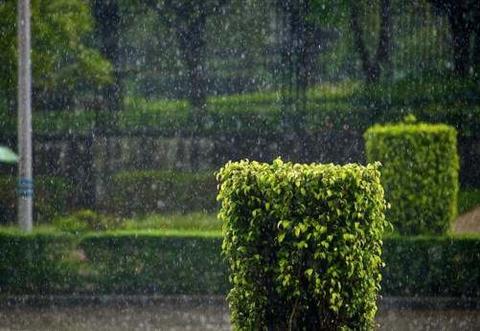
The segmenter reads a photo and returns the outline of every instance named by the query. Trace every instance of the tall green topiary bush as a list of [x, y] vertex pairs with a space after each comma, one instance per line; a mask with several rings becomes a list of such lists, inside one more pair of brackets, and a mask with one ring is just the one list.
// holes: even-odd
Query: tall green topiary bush
[[459, 166], [457, 151], [456, 130], [450, 126], [439, 124], [413, 123], [412, 122], [387, 125], [376, 125], [367, 130], [365, 136], [367, 158], [369, 162], [378, 161], [382, 162], [382, 181], [385, 191], [386, 200], [392, 205], [387, 214], [387, 219], [392, 222], [398, 232], [404, 234], [441, 234], [447, 232], [457, 213], [458, 176]]
[[343, 166], [315, 164], [307, 165], [285, 163], [276, 159], [272, 164], [245, 161], [229, 163], [219, 171], [217, 178], [221, 184], [218, 199], [223, 203], [219, 216], [224, 222], [223, 232], [224, 238], [222, 249], [228, 264], [232, 288], [228, 296], [233, 327], [239, 330], [372, 329], [377, 308], [376, 301], [381, 279], [380, 269], [381, 265], [382, 235], [387, 224], [384, 217], [385, 204], [378, 165], [361, 166], [352, 164]]

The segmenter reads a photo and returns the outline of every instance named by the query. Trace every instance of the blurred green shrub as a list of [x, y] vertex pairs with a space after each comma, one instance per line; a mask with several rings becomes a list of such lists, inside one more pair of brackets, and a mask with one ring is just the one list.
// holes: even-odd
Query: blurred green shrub
[[120, 227], [122, 223], [120, 219], [105, 215], [103, 215], [87, 209], [74, 212], [68, 215], [56, 218], [53, 222], [54, 226], [61, 231], [76, 234], [87, 232], [91, 232], [112, 230]]
[[[34, 179], [35, 190], [34, 191], [34, 221], [37, 223], [46, 223], [50, 222], [57, 216], [63, 214], [67, 211], [67, 202], [71, 192], [71, 186], [69, 182], [63, 178], [58, 177], [38, 176]], [[16, 222], [17, 204], [17, 199], [16, 188], [17, 178], [13, 176], [0, 176], [0, 224], [6, 224]]]
[[217, 190], [214, 174], [209, 172], [201, 173], [170, 171], [133, 171], [131, 172], [122, 172], [117, 174], [112, 177], [111, 186], [109, 189], [110, 195], [105, 205], [106, 209], [111, 212], [123, 216], [142, 215], [151, 213], [166, 212], [209, 211], [214, 211], [217, 205], [215, 199]]
[[383, 166], [381, 170], [384, 189], [387, 202], [391, 204], [391, 208], [387, 212], [387, 219], [391, 221], [397, 231], [403, 234], [444, 234], [450, 229], [450, 225], [457, 215], [457, 204], [459, 161], [457, 153], [457, 134], [455, 129], [447, 125], [419, 123], [401, 123], [388, 125], [376, 125], [367, 130], [364, 135], [368, 162], [380, 161]]
[[382, 236], [387, 223], [384, 217], [385, 203], [377, 165], [360, 166], [352, 164], [344, 166], [314, 164], [308, 165], [285, 163], [277, 159], [272, 164], [244, 161], [228, 164], [219, 171], [218, 178], [221, 186], [218, 198], [223, 204], [219, 216], [224, 221], [224, 240], [222, 248], [228, 264], [232, 289], [228, 296], [233, 327], [242, 330], [277, 328], [299, 330], [313, 328], [322, 329], [373, 329], [378, 291], [380, 287], [382, 259]]

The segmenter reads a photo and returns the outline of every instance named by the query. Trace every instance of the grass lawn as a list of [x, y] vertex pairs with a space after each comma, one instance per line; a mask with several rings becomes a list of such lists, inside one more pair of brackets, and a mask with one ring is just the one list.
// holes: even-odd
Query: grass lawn
[[153, 214], [139, 218], [126, 220], [122, 230], [174, 230], [197, 231], [221, 231], [221, 221], [217, 218], [216, 214], [210, 214], [199, 212], [194, 213], [184, 214], [171, 214], [167, 215], [157, 214]]
[[463, 189], [459, 191], [458, 200], [458, 211], [459, 215], [469, 211], [475, 207], [480, 205], [480, 189]]
[[[152, 214], [135, 218], [126, 219], [120, 228], [115, 231], [122, 232], [134, 232], [143, 233], [147, 232], [158, 233], [186, 233], [190, 232], [195, 233], [209, 233], [221, 235], [222, 224], [215, 213], [194, 212], [185, 214]], [[458, 201], [458, 206], [459, 216], [480, 205], [480, 189], [463, 189], [459, 192]], [[36, 233], [50, 233], [59, 231], [53, 225], [45, 224], [35, 225], [34, 229]], [[0, 226], [1, 231], [18, 231], [16, 224], [12, 224]]]

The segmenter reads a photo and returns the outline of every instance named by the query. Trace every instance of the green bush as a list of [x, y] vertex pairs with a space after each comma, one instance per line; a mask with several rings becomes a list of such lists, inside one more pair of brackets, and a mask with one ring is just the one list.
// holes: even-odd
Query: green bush
[[[71, 186], [65, 179], [57, 177], [39, 176], [35, 177], [34, 204], [34, 221], [37, 223], [47, 223], [57, 216], [63, 214], [67, 211], [67, 202], [70, 195]], [[16, 222], [17, 204], [17, 199], [16, 188], [17, 178], [12, 176], [0, 176], [0, 224]]]
[[418, 123], [400, 123], [382, 126], [376, 125], [367, 130], [364, 136], [366, 144], [366, 154], [369, 162], [380, 161], [382, 165], [382, 183], [384, 187], [386, 200], [392, 205], [387, 214], [387, 219], [391, 221], [397, 231], [403, 234], [444, 234], [450, 229], [450, 225], [457, 215], [458, 178], [459, 164], [455, 129], [446, 125]]
[[99, 214], [91, 210], [81, 210], [70, 214], [54, 219], [53, 223], [55, 227], [61, 231], [76, 234], [92, 231], [103, 231], [117, 229], [121, 224], [121, 219]]
[[380, 273], [382, 244], [381, 238], [387, 223], [384, 217], [385, 203], [377, 165], [360, 166], [352, 164], [344, 166], [314, 164], [306, 165], [286, 163], [276, 159], [272, 164], [244, 161], [228, 164], [219, 171], [218, 178], [221, 186], [218, 198], [223, 203], [219, 216], [224, 222], [224, 236], [223, 249], [229, 269], [232, 288], [228, 296], [232, 323], [236, 329], [330, 329], [372, 329], [377, 308], [376, 303], [381, 277]]
[[117, 214], [125, 216], [139, 215], [151, 213], [166, 212], [209, 211], [215, 210], [217, 205], [215, 200], [216, 192], [216, 183], [213, 173], [198, 173], [171, 171], [136, 171], [134, 172], [122, 172], [113, 176], [110, 190], [110, 198], [105, 205], [108, 210]]

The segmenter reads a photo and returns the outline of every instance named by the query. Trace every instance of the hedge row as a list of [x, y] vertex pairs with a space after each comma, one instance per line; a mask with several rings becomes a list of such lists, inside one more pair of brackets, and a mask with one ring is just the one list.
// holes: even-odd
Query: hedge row
[[43, 233], [25, 234], [15, 231], [1, 230], [0, 235], [0, 294], [44, 294], [68, 292], [72, 292], [79, 283], [79, 262], [73, 258], [72, 253], [77, 244], [77, 240], [73, 236], [57, 233]]
[[232, 288], [227, 298], [230, 306], [232, 324], [237, 330], [269, 329], [274, 326], [280, 329], [373, 329], [377, 298], [381, 278], [380, 271], [381, 265], [382, 235], [388, 224], [384, 218], [385, 204], [378, 165], [363, 166], [352, 164], [346, 166], [284, 163], [278, 158], [272, 164], [244, 161], [229, 163], [219, 171], [218, 178], [221, 185], [219, 195], [222, 205], [219, 216], [224, 223], [224, 241], [222, 246], [229, 269]]
[[[21, 234], [17, 231], [0, 230], [0, 293], [6, 294], [111, 293], [153, 294], [226, 294], [228, 289], [227, 268], [221, 256], [222, 238], [219, 233], [157, 232], [108, 233], [87, 235], [81, 238], [69, 235], [50, 233]], [[465, 237], [388, 237], [384, 239], [383, 258], [386, 265], [382, 272], [383, 278], [381, 294], [387, 296], [429, 296], [480, 297], [480, 236]]]
[[133, 171], [131, 172], [122, 172], [114, 175], [111, 181], [111, 185], [108, 189], [109, 193], [107, 199], [104, 203], [107, 210], [122, 216], [131, 216], [159, 212], [215, 211], [217, 204], [215, 199], [217, 187], [213, 172], [203, 172], [196, 173], [190, 172], [168, 171]]
[[392, 207], [387, 213], [387, 218], [393, 223], [396, 230], [403, 234], [444, 234], [449, 230], [452, 222], [457, 215], [457, 204], [459, 163], [457, 151], [457, 134], [455, 129], [449, 126], [439, 124], [435, 125], [422, 123], [400, 123], [388, 125], [375, 125], [366, 131], [365, 136], [367, 158], [369, 162], [380, 161], [382, 165], [382, 183], [385, 190], [385, 197]]
[[[49, 222], [58, 215], [64, 214], [67, 210], [67, 202], [70, 195], [71, 187], [67, 180], [57, 177], [37, 176], [34, 183], [35, 187], [34, 192], [34, 221], [37, 223], [45, 223]], [[16, 188], [17, 178], [13, 176], [0, 176], [0, 224], [4, 224], [11, 223], [16, 221], [17, 203], [17, 199]]]
[[480, 297], [480, 236], [451, 237], [437, 236], [427, 237], [423, 236], [411, 237], [396, 236], [384, 239], [384, 253], [383, 257], [386, 265], [382, 273], [383, 277], [382, 288], [383, 295], [398, 296], [460, 297]]
[[94, 235], [84, 238], [80, 244], [88, 260], [89, 265], [96, 274], [94, 286], [96, 293], [150, 293], [173, 294], [222, 294], [226, 292], [228, 285], [225, 267], [220, 252], [221, 238], [209, 236], [200, 233], [184, 234], [175, 232], [171, 235], [146, 233], [137, 235], [125, 234], [116, 234]]

